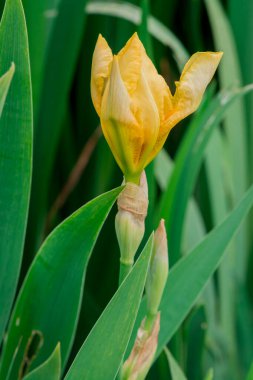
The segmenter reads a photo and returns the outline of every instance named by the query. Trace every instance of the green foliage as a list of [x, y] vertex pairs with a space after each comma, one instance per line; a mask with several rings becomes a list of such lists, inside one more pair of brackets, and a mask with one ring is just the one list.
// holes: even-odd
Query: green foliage
[[85, 341], [65, 378], [67, 380], [72, 380], [80, 378], [93, 380], [111, 379], [115, 378], [123, 358], [132, 330], [140, 303], [142, 294], [144, 287], [153, 244], [153, 236], [151, 236], [131, 273], [127, 276], [97, 322]]
[[164, 349], [169, 363], [171, 374], [172, 380], [186, 380], [186, 378], [182, 371], [180, 367], [170, 352], [166, 347], [165, 349]]
[[17, 376], [20, 366], [24, 360], [29, 342], [34, 331], [39, 331], [42, 340], [47, 342], [38, 351], [35, 364], [39, 364], [47, 358], [59, 340], [61, 344], [62, 365], [64, 368], [73, 341], [79, 312], [85, 273], [90, 256], [100, 230], [107, 215], [121, 189], [116, 189], [95, 199], [84, 206], [68, 218], [51, 233], [36, 256], [20, 291], [9, 326], [7, 339], [4, 346], [0, 371], [0, 377], [8, 372], [9, 363], [21, 336], [22, 338], [12, 372], [13, 379]]
[[[0, 28], [0, 324], [0, 380], [76, 380], [112, 380], [117, 378], [122, 363], [132, 350], [138, 328], [146, 313], [146, 301], [143, 295], [154, 237], [147, 238], [156, 227], [161, 218], [165, 219], [168, 238], [170, 271], [160, 306], [161, 323], [155, 359], [146, 380], [208, 380], [252, 380], [253, 332], [253, 292], [252, 281], [253, 259], [252, 215], [250, 211], [253, 204], [252, 169], [253, 156], [252, 57], [252, 0], [158, 1], [139, 0], [120, 1], [54, 0], [2, 0], [0, 9], [3, 13]], [[151, 58], [172, 89], [190, 53], [200, 50], [223, 50], [224, 54], [215, 85], [211, 85], [198, 112], [172, 131], [163, 150], [147, 170], [149, 189], [149, 211], [140, 255], [132, 269], [118, 289], [119, 251], [114, 229], [115, 209], [111, 210], [121, 190], [122, 177], [103, 138], [95, 131], [99, 122], [90, 100], [90, 71], [92, 55], [98, 34], [102, 32], [116, 53], [136, 29]]]
[[160, 210], [158, 220], [162, 217], [166, 219], [168, 234], [169, 247], [172, 263], [174, 264], [180, 256], [180, 245], [186, 206], [191, 193], [203, 158], [204, 150], [208, 142], [213, 130], [220, 122], [225, 112], [232, 102], [242, 95], [253, 89], [252, 87], [233, 92], [220, 94], [207, 106], [203, 105], [203, 111], [196, 116], [186, 135], [176, 158], [176, 167], [172, 175], [166, 190], [163, 194], [161, 201]]
[[[0, 325], [0, 341], [2, 338], [14, 297], [17, 284], [22, 257], [29, 201], [32, 163], [32, 114], [30, 69], [27, 34], [24, 15], [21, 0], [10, 0], [6, 2], [0, 28], [0, 60], [1, 76], [14, 61], [16, 68], [7, 99], [0, 120], [0, 176], [1, 180], [0, 193], [0, 280], [0, 296], [1, 302]], [[1, 78], [1, 86], [5, 86], [5, 90], [1, 88], [1, 108], [13, 72], [13, 65], [8, 74]]]
[[61, 360], [60, 349], [60, 345], [58, 344], [53, 352], [49, 358], [41, 365], [24, 377], [24, 380], [58, 380], [60, 379], [61, 371]]
[[12, 64], [10, 68], [0, 79], [0, 117], [1, 117], [3, 109], [6, 99], [7, 94], [15, 71], [15, 66], [12, 62]]

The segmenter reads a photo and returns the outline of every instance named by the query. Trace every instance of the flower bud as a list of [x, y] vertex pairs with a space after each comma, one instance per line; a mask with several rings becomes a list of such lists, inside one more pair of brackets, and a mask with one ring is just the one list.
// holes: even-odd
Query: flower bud
[[168, 249], [166, 231], [163, 218], [162, 219], [155, 233], [153, 250], [149, 269], [145, 286], [147, 298], [147, 305], [148, 315], [156, 315], [158, 310], [164, 289], [167, 280], [168, 274]]
[[153, 327], [150, 333], [145, 329], [145, 318], [143, 321], [140, 328], [138, 329], [137, 336], [134, 346], [130, 355], [122, 367], [120, 379], [123, 380], [144, 380], [152, 364], [155, 354], [157, 347], [159, 330], [160, 328], [160, 313], [158, 313], [155, 320]]
[[118, 212], [115, 221], [115, 227], [120, 249], [120, 260], [122, 264], [128, 265], [132, 265], [134, 261], [134, 256], [142, 240], [145, 230], [145, 219], [147, 214], [148, 202], [148, 195], [147, 182], [145, 172], [143, 172], [141, 176], [140, 185], [128, 182], [126, 183], [125, 188], [119, 196], [117, 201], [118, 207]]

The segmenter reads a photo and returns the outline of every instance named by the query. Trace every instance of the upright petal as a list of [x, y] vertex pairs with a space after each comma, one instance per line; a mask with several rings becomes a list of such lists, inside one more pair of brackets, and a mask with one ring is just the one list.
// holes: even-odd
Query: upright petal
[[136, 32], [132, 36], [118, 54], [119, 64], [121, 75], [130, 96], [136, 89], [141, 70], [142, 52], [144, 48]]
[[147, 55], [145, 50], [143, 54], [142, 65], [142, 70], [146, 79], [152, 94], [157, 106], [159, 114], [161, 124], [164, 123], [166, 117], [172, 109], [172, 96], [169, 88], [164, 78], [160, 75], [158, 73], [155, 67], [150, 59]]
[[138, 142], [135, 147], [135, 154], [134, 161], [135, 165], [140, 167], [141, 172], [146, 165], [147, 158], [154, 146], [156, 142], [158, 136], [160, 123], [160, 119], [158, 109], [155, 101], [149, 86], [143, 72], [141, 72], [138, 82], [136, 90], [131, 98], [132, 100], [132, 110], [135, 117], [141, 130], [142, 140]]
[[105, 39], [100, 34], [97, 41], [93, 55], [91, 74], [91, 95], [94, 106], [99, 116], [100, 116], [102, 99], [103, 93], [105, 88], [105, 84], [110, 74], [112, 59], [113, 59], [112, 52]]
[[110, 78], [106, 85], [101, 108], [101, 123], [104, 135], [111, 149], [118, 164], [124, 173], [127, 169], [133, 167], [133, 157], [134, 153], [132, 150], [131, 139], [133, 138], [132, 134], [135, 133], [137, 136], [139, 132], [137, 123], [131, 111], [131, 100], [121, 77], [118, 61], [118, 57], [114, 55]]

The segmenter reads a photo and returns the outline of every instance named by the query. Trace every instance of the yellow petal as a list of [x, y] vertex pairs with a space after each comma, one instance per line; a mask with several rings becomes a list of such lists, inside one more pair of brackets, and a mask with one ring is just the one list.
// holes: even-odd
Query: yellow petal
[[205, 90], [207, 86], [210, 82], [213, 77], [223, 54], [220, 52], [216, 53], [212, 52], [201, 52], [193, 55], [190, 59], [186, 64], [181, 76], [180, 80], [177, 84], [177, 87], [175, 95], [175, 104], [178, 108], [184, 115], [188, 115], [196, 110], [200, 103], [202, 99]]
[[173, 109], [169, 113], [165, 121], [160, 127], [159, 134], [156, 144], [152, 153], [149, 158], [149, 162], [153, 159], [162, 147], [171, 129], [180, 121], [195, 111], [199, 106], [206, 88], [210, 82], [217, 68], [223, 54], [222, 52], [214, 53], [216, 52], [198, 52], [193, 55], [186, 64], [183, 71], [179, 82], [176, 83], [176, 91], [172, 101], [173, 101]]
[[141, 42], [138, 37], [137, 33], [134, 33], [132, 37], [128, 41], [118, 54], [119, 63], [120, 71], [123, 81], [130, 95], [135, 91], [140, 74], [142, 57], [142, 52], [144, 48]]
[[100, 34], [97, 41], [93, 55], [91, 74], [91, 95], [94, 106], [99, 116], [100, 116], [102, 99], [103, 93], [105, 88], [105, 84], [110, 74], [112, 59], [113, 59], [112, 52], [105, 39]]
[[163, 77], [159, 75], [155, 67], [150, 59], [147, 55], [145, 51], [144, 51], [142, 63], [142, 69], [145, 77], [152, 93], [154, 99], [156, 103], [158, 110], [161, 124], [164, 123], [166, 117], [172, 109], [172, 96], [169, 88], [166, 82]]
[[143, 72], [141, 71], [136, 90], [132, 96], [132, 107], [133, 113], [136, 119], [141, 130], [140, 134], [142, 138], [138, 142], [135, 147], [134, 164], [142, 170], [146, 165], [147, 158], [152, 150], [156, 142], [158, 136], [159, 130], [160, 121], [158, 109], [151, 91]]
[[131, 171], [133, 164], [133, 155], [131, 143], [132, 133], [138, 134], [138, 126], [131, 110], [131, 100], [121, 77], [117, 56], [114, 56], [112, 65], [111, 74], [106, 86], [106, 87], [102, 101], [101, 114], [101, 123], [104, 135], [111, 149], [118, 164], [123, 172], [129, 167]]
[[186, 64], [183, 71], [179, 82], [176, 83], [176, 91], [173, 100], [175, 109], [172, 115], [168, 119], [168, 124], [172, 127], [181, 120], [195, 111], [199, 106], [206, 88], [213, 77], [223, 54], [220, 52], [216, 53], [212, 52], [200, 52], [194, 54]]

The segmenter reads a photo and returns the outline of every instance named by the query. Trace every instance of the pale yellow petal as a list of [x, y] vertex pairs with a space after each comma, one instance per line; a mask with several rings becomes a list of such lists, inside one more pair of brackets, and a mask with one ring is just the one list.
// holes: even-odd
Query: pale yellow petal
[[119, 67], [118, 58], [117, 56], [114, 56], [112, 66], [110, 78], [107, 84], [106, 88], [107, 94], [105, 94], [102, 102], [101, 117], [106, 119], [110, 119], [112, 118], [122, 123], [135, 124], [135, 119], [133, 115], [130, 110], [131, 99], [127, 91], [124, 83], [122, 79]]
[[137, 33], [134, 33], [132, 37], [128, 41], [118, 54], [119, 64], [121, 75], [125, 85], [130, 95], [135, 91], [140, 74], [141, 69], [141, 65], [143, 46], [141, 42], [138, 37]]
[[142, 133], [141, 132], [142, 138], [135, 146], [135, 154], [134, 161], [135, 165], [143, 168], [146, 164], [147, 158], [154, 146], [158, 137], [160, 122], [159, 114], [157, 106], [148, 84], [146, 78], [142, 72], [141, 72], [140, 76], [136, 90], [132, 96], [132, 107], [133, 113], [141, 129]]
[[213, 77], [223, 54], [222, 52], [214, 53], [216, 52], [200, 52], [193, 55], [186, 64], [183, 71], [179, 82], [176, 83], [176, 91], [173, 100], [173, 109], [169, 112], [165, 121], [161, 125], [157, 141], [153, 151], [149, 158], [150, 162], [160, 150], [164, 144], [171, 129], [180, 121], [195, 111], [199, 106], [206, 88]]
[[149, 86], [157, 106], [161, 123], [162, 124], [165, 120], [166, 117], [172, 109], [172, 96], [169, 88], [164, 78], [160, 75], [158, 73], [155, 67], [150, 59], [147, 55], [145, 50], [143, 54], [142, 65], [142, 70]]
[[131, 110], [131, 100], [121, 77], [117, 55], [113, 59], [111, 74], [104, 93], [101, 110], [101, 123], [104, 135], [113, 153], [118, 164], [124, 173], [126, 168], [130, 168], [131, 171], [133, 167], [133, 154], [131, 142], [135, 133], [138, 137], [138, 125]]
[[112, 60], [113, 58], [112, 52], [105, 39], [100, 35], [99, 36], [95, 48], [93, 55], [92, 63], [91, 76], [91, 95], [94, 106], [98, 115], [100, 115], [101, 109], [102, 98], [105, 87], [106, 82], [110, 74]]
[[169, 116], [167, 121], [170, 128], [187, 116], [196, 111], [199, 106], [207, 86], [213, 77], [223, 54], [220, 52], [217, 53], [213, 52], [200, 52], [194, 54], [186, 64], [181, 76], [180, 81], [176, 83], [176, 91], [173, 99], [174, 109], [173, 113]]

